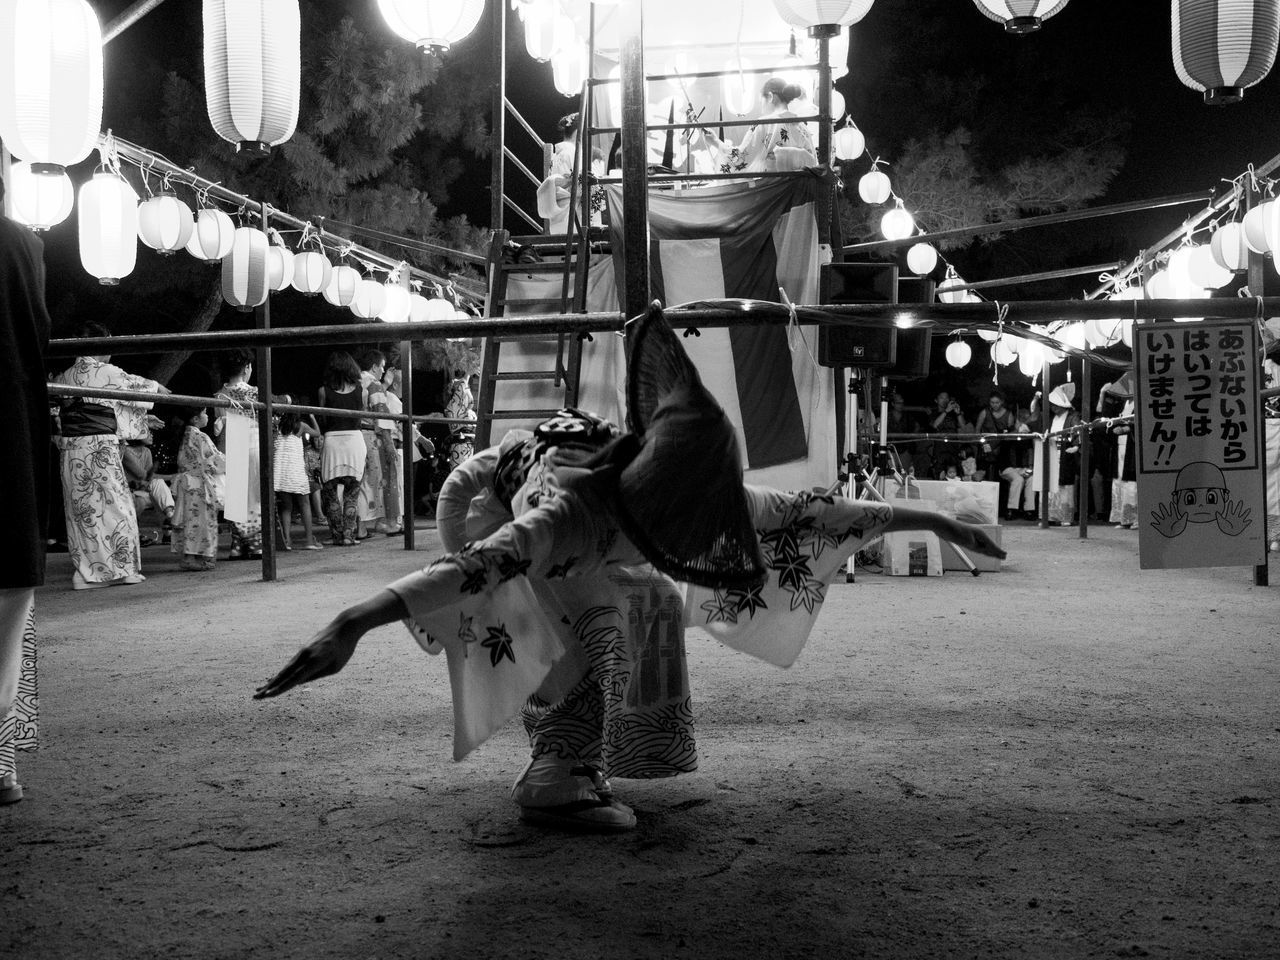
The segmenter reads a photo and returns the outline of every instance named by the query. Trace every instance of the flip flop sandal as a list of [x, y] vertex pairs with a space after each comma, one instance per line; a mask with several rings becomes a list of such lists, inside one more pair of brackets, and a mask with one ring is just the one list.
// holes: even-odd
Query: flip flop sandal
[[636, 827], [635, 813], [630, 808], [616, 800], [599, 798], [594, 800], [582, 800], [550, 807], [521, 807], [520, 820], [531, 825], [556, 828], [574, 832], [591, 833], [620, 833], [630, 831]]

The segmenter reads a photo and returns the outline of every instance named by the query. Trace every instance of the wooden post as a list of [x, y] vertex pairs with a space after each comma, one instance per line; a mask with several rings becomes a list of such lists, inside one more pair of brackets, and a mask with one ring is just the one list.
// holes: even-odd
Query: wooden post
[[[414, 485], [415, 472], [414, 463], [414, 453], [416, 446], [414, 439], [414, 421], [408, 420], [401, 424], [403, 464], [402, 493], [404, 536], [404, 549], [412, 552], [415, 548], [416, 499]], [[403, 413], [413, 416], [413, 380], [412, 341], [407, 340], [400, 343], [401, 396]]]
[[[1091, 431], [1082, 427], [1080, 434], [1080, 441], [1077, 504], [1079, 529], [1080, 539], [1088, 539], [1088, 515], [1089, 499], [1092, 492], [1090, 450]], [[1091, 365], [1086, 357], [1082, 362], [1080, 410], [1082, 424], [1091, 420], [1090, 399], [1092, 382]]]
[[627, 319], [639, 316], [647, 310], [650, 299], [650, 242], [647, 203], [647, 170], [648, 156], [643, 39], [643, 4], [625, 3], [616, 7], [621, 41], [621, 141], [623, 153], [623, 192], [624, 245], [623, 309]]
[[504, 213], [505, 129], [506, 105], [505, 87], [506, 3], [494, 1], [490, 6], [493, 19], [492, 32], [491, 95], [491, 173], [490, 228], [494, 230], [502, 229]]
[[[255, 361], [258, 372], [258, 386], [260, 399], [264, 405], [258, 415], [259, 438], [262, 556], [262, 573], [264, 582], [277, 580], [275, 536], [276, 530], [276, 514], [274, 492], [274, 439], [272, 431], [273, 417], [271, 347], [257, 347]], [[256, 326], [260, 330], [270, 330], [270, 296], [255, 311]], [[264, 202], [260, 204], [261, 228], [265, 233], [269, 227], [269, 206]], [[290, 530], [283, 533], [288, 537]]]
[[[1253, 297], [1261, 297], [1265, 295], [1266, 281], [1266, 262], [1263, 255], [1255, 252], [1249, 247], [1247, 275], [1248, 290]], [[1269, 569], [1267, 557], [1264, 553], [1263, 563], [1254, 566], [1253, 578], [1255, 586], [1269, 586]], [[1245, 189], [1243, 198], [1245, 214], [1262, 200], [1255, 187], [1251, 185]], [[1265, 530], [1266, 519], [1264, 510], [1262, 521], [1264, 525], [1264, 551], [1269, 541], [1270, 533]]]

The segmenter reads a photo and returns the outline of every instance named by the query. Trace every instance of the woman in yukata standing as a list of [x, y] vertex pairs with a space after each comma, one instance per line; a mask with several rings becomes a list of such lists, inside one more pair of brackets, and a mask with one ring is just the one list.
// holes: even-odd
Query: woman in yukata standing
[[[742, 143], [737, 146], [722, 140], [709, 130], [701, 129], [702, 138], [721, 156], [720, 168], [723, 173], [801, 170], [818, 164], [812, 136], [806, 124], [797, 122], [752, 125]], [[761, 92], [764, 119], [797, 118], [790, 105], [803, 96], [802, 88], [779, 77], [771, 77], [764, 85]]]
[[[258, 559], [262, 553], [262, 515], [260, 485], [259, 429], [256, 413], [252, 407], [218, 408], [212, 431], [219, 451], [226, 457], [226, 480], [223, 513], [232, 527], [231, 548], [228, 559]], [[244, 405], [258, 400], [258, 389], [248, 383], [253, 367], [253, 353], [246, 349], [229, 351], [224, 361], [227, 380], [214, 396]]]

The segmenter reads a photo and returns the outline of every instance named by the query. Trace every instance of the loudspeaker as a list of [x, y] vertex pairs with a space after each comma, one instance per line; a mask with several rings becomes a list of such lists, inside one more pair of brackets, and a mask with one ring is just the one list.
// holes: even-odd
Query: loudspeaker
[[[894, 365], [897, 357], [898, 331], [892, 326], [850, 325], [836, 326], [823, 325], [819, 329], [819, 364], [832, 367], [885, 367]], [[898, 271], [895, 264], [833, 263], [822, 266], [820, 274], [820, 304], [897, 303]]]
[[[893, 369], [883, 372], [883, 376], [898, 379], [917, 379], [926, 377], [930, 374], [932, 331], [926, 327], [900, 328], [897, 332], [897, 349]], [[934, 282], [923, 277], [901, 278], [898, 282], [898, 303], [915, 303], [928, 304], [934, 301], [936, 286]]]

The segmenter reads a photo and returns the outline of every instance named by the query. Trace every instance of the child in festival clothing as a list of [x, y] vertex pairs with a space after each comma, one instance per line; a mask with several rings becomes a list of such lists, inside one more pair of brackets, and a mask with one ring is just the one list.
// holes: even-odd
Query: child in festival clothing
[[185, 415], [183, 435], [177, 458], [180, 472], [174, 485], [175, 515], [171, 549], [173, 553], [181, 554], [180, 569], [187, 571], [211, 571], [216, 560], [218, 541], [218, 514], [221, 504], [218, 492], [226, 469], [225, 456], [218, 451], [212, 440], [202, 429], [210, 422], [205, 408], [191, 408]]
[[315, 420], [309, 416], [305, 419], [293, 412], [281, 415], [274, 448], [274, 482], [278, 505], [284, 550], [292, 551], [291, 534], [293, 512], [295, 507], [302, 517], [306, 550], [319, 550], [323, 547], [315, 539], [312, 526], [311, 484], [304, 457], [304, 436], [309, 439], [321, 433]]

